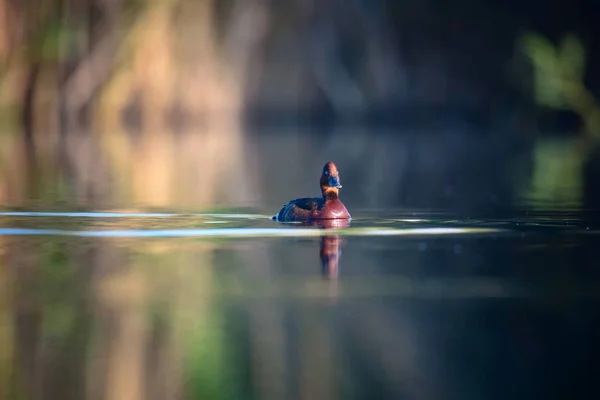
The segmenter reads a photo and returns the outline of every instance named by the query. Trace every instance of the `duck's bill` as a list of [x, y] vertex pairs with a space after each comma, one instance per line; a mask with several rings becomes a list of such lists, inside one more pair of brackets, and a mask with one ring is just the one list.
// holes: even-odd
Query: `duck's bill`
[[342, 188], [342, 186], [339, 180], [339, 177], [335, 176], [331, 176], [329, 179], [329, 186], [335, 188]]

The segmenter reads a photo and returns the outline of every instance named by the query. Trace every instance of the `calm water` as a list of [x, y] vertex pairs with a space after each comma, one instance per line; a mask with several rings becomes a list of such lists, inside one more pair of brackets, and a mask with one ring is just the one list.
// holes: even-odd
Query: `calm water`
[[599, 396], [596, 378], [600, 296], [600, 219], [598, 213], [564, 209], [544, 210], [511, 209], [473, 215], [413, 210], [354, 210], [351, 224], [305, 226], [270, 221], [271, 210], [203, 214], [176, 212], [46, 213], [2, 210], [0, 221], [0, 398], [123, 399], [328, 399], [383, 398], [436, 399], [528, 399], [569, 398], [574, 395]]

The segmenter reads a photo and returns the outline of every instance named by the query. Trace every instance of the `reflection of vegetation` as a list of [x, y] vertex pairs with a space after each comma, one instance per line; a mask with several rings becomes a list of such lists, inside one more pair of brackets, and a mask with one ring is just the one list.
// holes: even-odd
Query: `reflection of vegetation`
[[41, 294], [41, 302], [44, 308], [43, 332], [56, 339], [69, 336], [68, 334], [76, 325], [75, 311], [73, 307], [75, 303], [73, 299], [78, 297], [82, 294], [74, 291], [82, 286], [72, 283], [74, 267], [69, 255], [68, 245], [65, 241], [58, 238], [54, 238], [48, 241], [44, 241], [40, 246], [39, 253], [42, 258], [39, 263], [41, 270], [41, 275], [35, 286], [39, 286], [35, 292]]
[[536, 143], [534, 150], [533, 159], [535, 163], [530, 186], [526, 194], [526, 198], [537, 201], [552, 200], [574, 205], [580, 200], [583, 193], [582, 170], [583, 161], [581, 148], [576, 141], [569, 139], [555, 139], [547, 138]]
[[[137, 246], [127, 259], [114, 257], [116, 248], [100, 240], [91, 244], [84, 239], [52, 238], [13, 239], [5, 246], [12, 258], [20, 261], [15, 265], [0, 265], [0, 397], [17, 399], [32, 393], [46, 392], [61, 398], [83, 398], [84, 389], [106, 394], [107, 398], [144, 398], [145, 391], [164, 394], [164, 398], [172, 398], [184, 388], [203, 398], [239, 398], [240, 386], [231, 383], [238, 368], [232, 360], [234, 347], [225, 344], [230, 338], [223, 329], [223, 310], [213, 305], [211, 299], [214, 284], [211, 256], [213, 245], [197, 243], [187, 248], [189, 256], [173, 252], [174, 247], [166, 242], [150, 242]], [[15, 290], [9, 290], [11, 280], [17, 284]]]
[[[5, 248], [9, 259], [21, 260], [16, 264], [2, 265], [2, 278], [12, 282], [12, 290], [2, 290], [3, 302], [7, 301], [10, 307], [2, 308], [2, 315], [8, 319], [0, 322], [0, 371], [2, 383], [0, 393], [5, 398], [30, 398], [32, 394], [39, 390], [33, 382], [45, 382], [45, 388], [65, 397], [70, 397], [82, 388], [83, 365], [89, 337], [88, 332], [90, 315], [84, 295], [88, 288], [88, 282], [79, 275], [74, 243], [57, 237], [45, 240], [40, 244], [35, 239], [31, 241], [9, 240]], [[62, 372], [53, 367], [41, 373], [38, 360], [52, 360], [51, 365], [64, 365]]]
[[536, 143], [533, 157], [534, 167], [532, 181], [526, 197], [531, 199], [576, 202], [582, 198], [583, 178], [583, 166], [589, 156], [589, 151], [600, 138], [600, 105], [595, 97], [585, 85], [585, 50], [579, 39], [571, 35], [566, 35], [558, 45], [554, 45], [550, 40], [538, 34], [530, 33], [522, 37], [519, 44], [522, 52], [532, 62], [534, 79], [534, 97], [537, 104], [554, 109], [571, 111], [579, 117], [583, 124], [582, 134], [579, 138], [555, 139], [544, 138]]
[[[13, 367], [12, 360], [12, 355], [14, 351], [14, 331], [11, 319], [12, 314], [10, 297], [12, 294], [8, 270], [8, 266], [4, 263], [0, 261], [0, 398], [7, 399], [14, 399], [18, 398], [14, 393], [14, 380], [16, 373]], [[4, 257], [4, 238], [0, 237], [0, 260]]]
[[188, 388], [191, 398], [222, 399], [243, 398], [245, 393], [239, 393], [240, 387], [238, 377], [230, 375], [240, 366], [230, 353], [232, 340], [223, 328], [222, 317], [215, 313], [211, 315], [200, 324], [190, 333], [191, 338], [186, 347], [186, 380], [189, 386]]
[[[181, 249], [180, 245], [168, 245], [164, 242], [146, 245], [134, 258], [136, 263], [145, 266], [143, 275], [147, 285], [151, 290], [146, 300], [148, 313], [145, 317], [151, 330], [157, 331], [157, 326], [165, 332], [161, 335], [170, 339], [156, 342], [152, 345], [164, 347], [162, 352], [182, 376], [178, 376], [167, 366], [163, 366], [171, 379], [182, 384], [179, 390], [186, 392], [184, 397], [213, 399], [236, 398], [244, 397], [235, 376], [239, 366], [234, 357], [231, 335], [225, 328], [225, 308], [215, 303], [214, 294], [219, 284], [213, 269], [213, 256], [214, 244], [206, 242], [191, 243], [185, 247], [186, 253], [173, 253], [173, 249]], [[168, 265], [175, 265], [174, 269], [164, 267]]]

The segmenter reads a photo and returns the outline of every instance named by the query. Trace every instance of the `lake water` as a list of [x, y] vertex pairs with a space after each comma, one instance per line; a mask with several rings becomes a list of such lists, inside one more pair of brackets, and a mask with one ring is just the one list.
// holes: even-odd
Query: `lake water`
[[354, 218], [349, 225], [338, 223], [314, 225], [282, 224], [269, 219], [274, 210], [229, 210], [211, 214], [172, 211], [100, 212], [31, 212], [8, 210], [0, 212], [0, 377], [0, 398], [113, 399], [354, 399], [370, 398], [443, 399], [532, 399], [597, 397], [600, 392], [593, 378], [600, 363], [593, 355], [598, 346], [600, 291], [600, 216], [597, 212], [561, 208], [497, 210], [470, 215], [441, 210], [351, 210]]

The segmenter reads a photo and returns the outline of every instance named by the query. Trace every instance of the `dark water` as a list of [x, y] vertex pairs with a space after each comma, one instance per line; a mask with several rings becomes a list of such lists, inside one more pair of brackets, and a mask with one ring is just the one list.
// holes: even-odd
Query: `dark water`
[[380, 398], [437, 399], [501, 399], [596, 398], [600, 392], [596, 383], [600, 293], [600, 218], [597, 212], [566, 209], [530, 210], [523, 208], [469, 215], [427, 210], [354, 210], [351, 224], [304, 226], [270, 221], [271, 210], [206, 214], [184, 213], [35, 213], [3, 211], [0, 216], [0, 398], [121, 399], [329, 399]]

